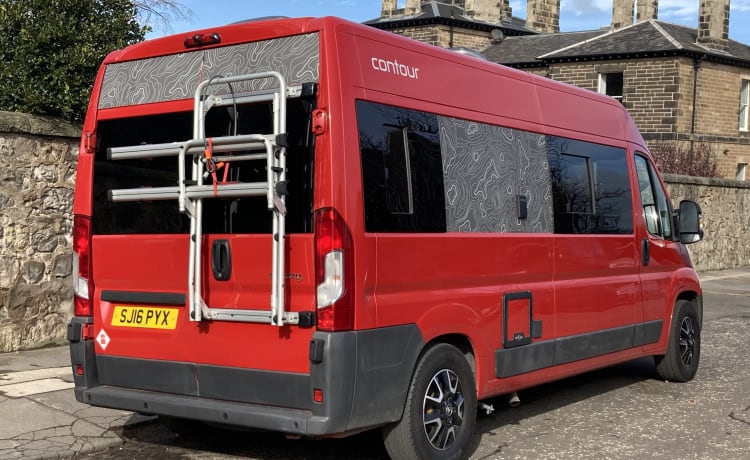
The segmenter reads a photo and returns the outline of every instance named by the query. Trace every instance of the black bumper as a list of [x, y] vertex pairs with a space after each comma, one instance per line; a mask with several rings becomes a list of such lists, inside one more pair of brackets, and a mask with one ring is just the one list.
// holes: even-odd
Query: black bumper
[[[97, 406], [269, 430], [304, 436], [322, 436], [352, 432], [400, 420], [414, 366], [424, 343], [416, 326], [410, 325], [364, 331], [329, 333], [315, 332], [310, 345], [310, 374], [298, 374], [187, 363], [96, 355], [93, 341], [80, 341], [80, 329], [87, 319], [75, 317], [71, 323], [69, 335], [73, 368], [80, 364], [85, 368], [82, 376], [75, 375], [75, 393], [77, 401]], [[313, 389], [323, 389], [323, 402], [313, 402]]]

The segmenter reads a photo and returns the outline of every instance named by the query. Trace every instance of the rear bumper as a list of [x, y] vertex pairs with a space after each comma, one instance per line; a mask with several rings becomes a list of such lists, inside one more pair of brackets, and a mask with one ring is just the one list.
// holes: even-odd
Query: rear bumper
[[307, 436], [323, 435], [331, 433], [331, 422], [329, 417], [315, 417], [310, 410], [304, 410], [216, 400], [197, 397], [100, 385], [90, 389], [76, 389], [76, 399], [87, 404], [144, 413], [155, 414], [233, 425], [251, 427]]
[[[83, 375], [75, 375], [75, 393], [77, 401], [97, 406], [269, 430], [304, 436], [323, 436], [357, 431], [400, 420], [413, 368], [424, 343], [416, 326], [411, 325], [371, 330], [333, 333], [315, 333], [310, 345], [310, 374], [298, 374], [177, 362], [96, 355], [93, 341], [81, 341], [80, 330], [88, 319], [75, 317], [70, 324], [69, 338], [73, 368], [83, 367]], [[322, 390], [323, 402], [313, 402], [313, 394], [316, 389]]]

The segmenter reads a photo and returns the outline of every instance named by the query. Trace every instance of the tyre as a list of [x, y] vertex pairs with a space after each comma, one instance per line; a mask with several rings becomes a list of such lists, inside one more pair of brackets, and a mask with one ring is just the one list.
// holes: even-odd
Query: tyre
[[466, 358], [458, 348], [447, 344], [439, 344], [426, 351], [418, 363], [411, 382], [401, 421], [383, 429], [385, 447], [393, 460], [410, 459], [461, 459], [469, 457], [476, 420], [476, 387], [473, 373]]
[[664, 380], [678, 382], [685, 382], [691, 380], [697, 372], [700, 356], [700, 339], [701, 327], [695, 303], [680, 299], [676, 304], [670, 331], [667, 350], [665, 355], [655, 357], [656, 371], [659, 377]]

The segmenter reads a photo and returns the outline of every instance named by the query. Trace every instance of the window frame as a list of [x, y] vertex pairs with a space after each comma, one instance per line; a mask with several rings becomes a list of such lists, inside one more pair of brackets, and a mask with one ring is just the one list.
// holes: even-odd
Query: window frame
[[[623, 102], [625, 85], [624, 72], [620, 71], [621, 72], [599, 72], [598, 77], [598, 88], [597, 92], [601, 94], [606, 95], [613, 98], [617, 100], [621, 103]], [[607, 79], [607, 76], [616, 74], [621, 76], [622, 80], [622, 87], [619, 95], [612, 95], [607, 92], [608, 90], [609, 83]]]
[[[636, 152], [635, 156], [636, 170], [636, 178], [638, 182], [639, 198], [643, 214], [644, 224], [647, 231], [651, 236], [667, 241], [673, 241], [677, 232], [676, 231], [673, 217], [674, 211], [665, 189], [659, 178], [652, 161], [643, 152]], [[648, 179], [649, 187], [651, 191], [652, 199], [653, 203], [648, 205], [654, 207], [655, 212], [655, 223], [657, 228], [655, 233], [649, 226], [648, 213], [645, 208], [641, 186], [642, 179]], [[646, 178], [640, 176], [638, 165], [639, 160], [643, 161], [645, 165]], [[667, 209], [660, 209], [663, 207]]]
[[750, 76], [742, 76], [741, 79], [739, 101], [739, 109], [738, 113], [739, 131], [742, 132], [746, 132], [750, 131]]
[[747, 179], [748, 163], [741, 161], [737, 163], [736, 180], [739, 181], [746, 181]]

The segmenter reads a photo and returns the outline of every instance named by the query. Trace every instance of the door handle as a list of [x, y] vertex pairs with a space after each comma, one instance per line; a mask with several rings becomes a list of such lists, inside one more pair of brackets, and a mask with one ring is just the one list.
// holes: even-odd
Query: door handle
[[231, 252], [229, 242], [228, 240], [215, 240], [212, 245], [212, 253], [211, 258], [213, 275], [217, 281], [225, 281], [230, 279], [232, 266], [231, 261]]
[[650, 261], [650, 243], [648, 238], [644, 238], [642, 241], [642, 265], [647, 267]]

